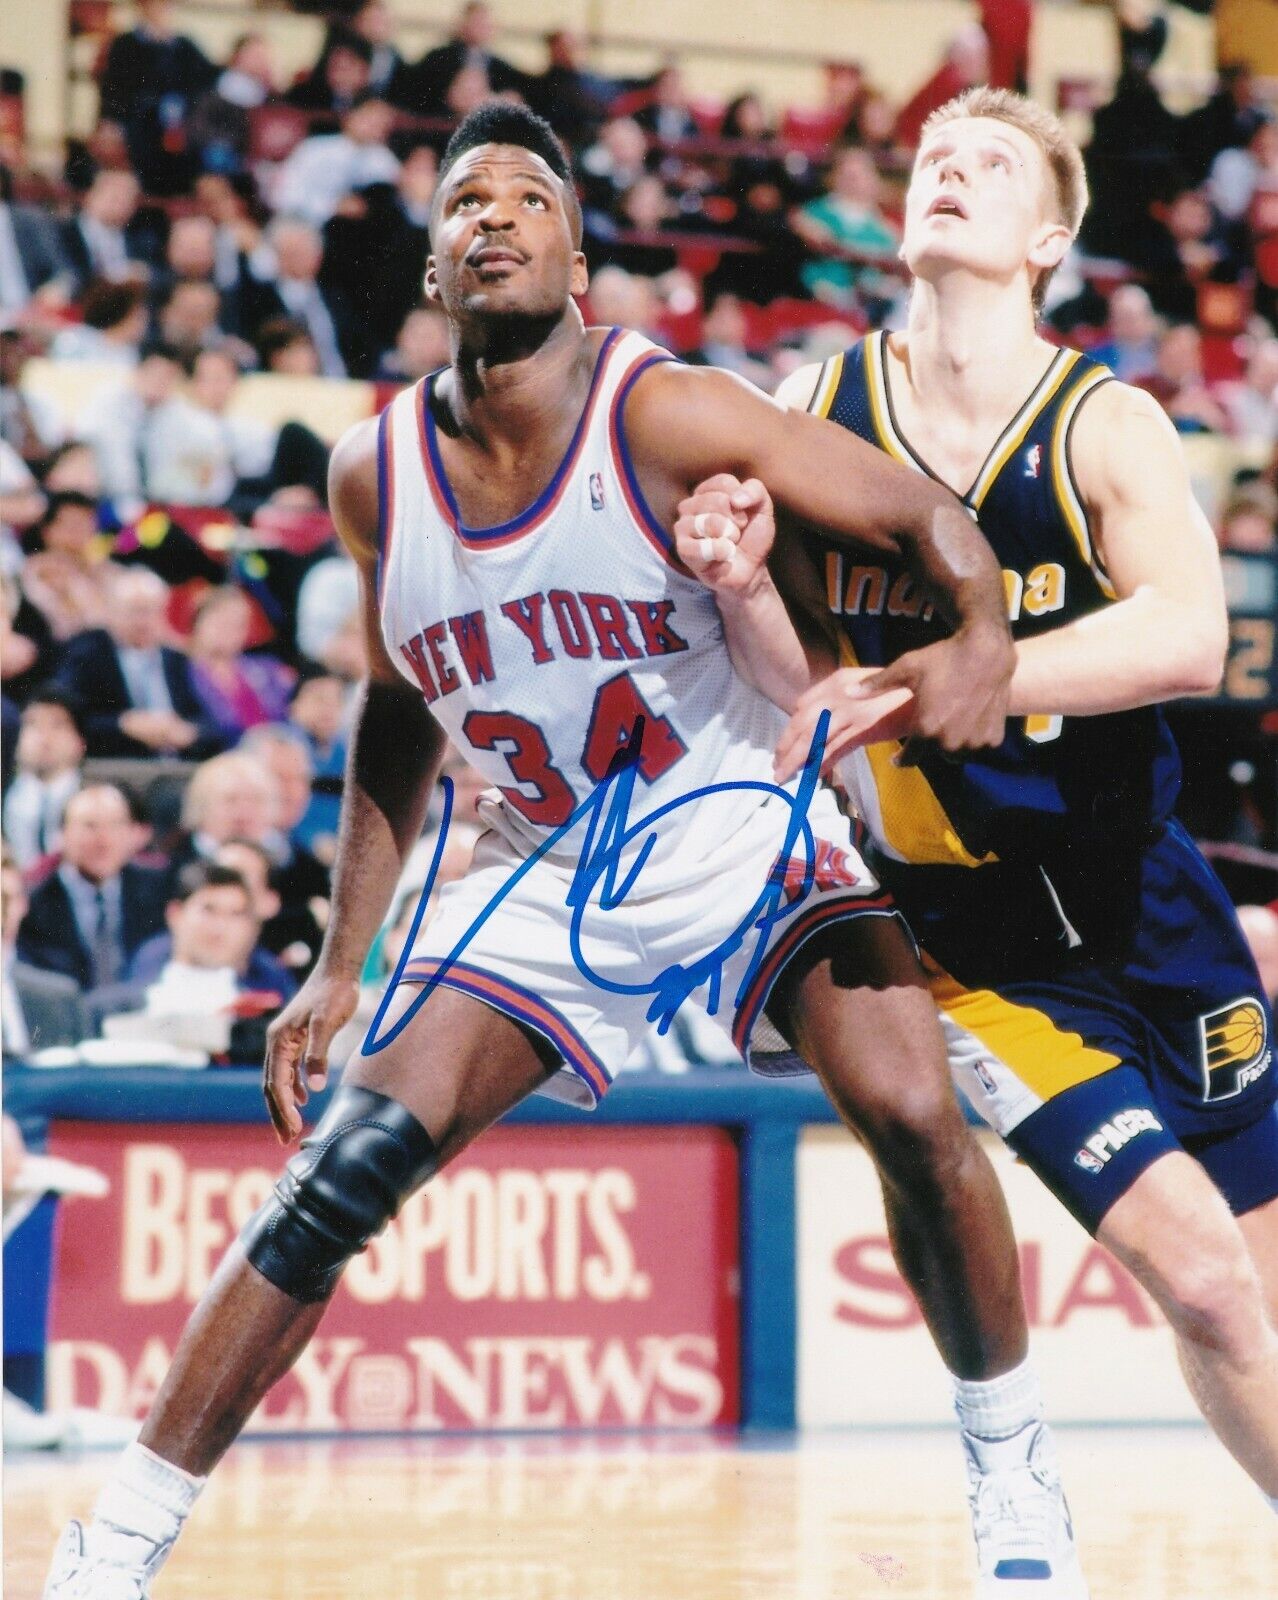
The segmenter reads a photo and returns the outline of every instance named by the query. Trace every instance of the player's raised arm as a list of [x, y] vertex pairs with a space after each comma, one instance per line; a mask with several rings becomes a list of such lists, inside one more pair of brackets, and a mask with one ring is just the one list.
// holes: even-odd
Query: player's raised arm
[[382, 640], [376, 593], [378, 507], [375, 421], [352, 428], [335, 447], [329, 473], [329, 499], [337, 531], [358, 569], [368, 675], [360, 690], [343, 787], [330, 916], [315, 972], [270, 1028], [263, 1087], [276, 1132], [286, 1144], [300, 1135], [308, 1088], [323, 1085], [328, 1045], [355, 1010], [360, 972], [372, 941], [386, 913], [405, 858], [420, 835], [428, 801], [443, 755], [445, 738], [421, 697], [396, 671]]
[[636, 450], [650, 457], [659, 450], [688, 491], [717, 470], [760, 481], [783, 509], [857, 545], [902, 554], [930, 600], [953, 625], [955, 635], [893, 663], [893, 687], [909, 689], [915, 702], [914, 732], [952, 751], [1002, 742], [1008, 683], [1014, 661], [1000, 569], [980, 530], [955, 496], [932, 480], [895, 463], [877, 449], [831, 423], [777, 403], [730, 374], [660, 364], [642, 378], [629, 404], [625, 425]]
[[1112, 588], [1117, 601], [1053, 631], [1018, 643], [1010, 709], [1012, 713], [1103, 714], [1215, 690], [1223, 671], [1228, 637], [1219, 555], [1209, 523], [1194, 500], [1178, 436], [1160, 406], [1147, 393], [1109, 382], [1091, 395], [1078, 414], [1071, 443], [1072, 466], [1087, 516], [1094, 565]]

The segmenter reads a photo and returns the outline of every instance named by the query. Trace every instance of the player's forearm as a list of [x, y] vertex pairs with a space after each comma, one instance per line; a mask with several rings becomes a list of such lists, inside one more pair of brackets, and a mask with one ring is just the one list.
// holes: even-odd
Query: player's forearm
[[1081, 716], [1117, 712], [1190, 695], [1210, 694], [1219, 685], [1227, 648], [1227, 624], [1217, 610], [1173, 601], [1146, 589], [1056, 630], [1018, 642], [1009, 705], [1010, 715], [1046, 714]]
[[330, 972], [355, 975], [361, 970], [369, 948], [387, 913], [404, 862], [421, 833], [428, 802], [443, 756], [444, 739], [417, 692], [372, 681], [365, 686], [350, 745], [339, 822], [331, 908], [319, 964]]
[[731, 660], [739, 675], [785, 711], [792, 712], [803, 693], [834, 669], [833, 657], [820, 641], [804, 641], [766, 569], [747, 592], [718, 592], [716, 596]]

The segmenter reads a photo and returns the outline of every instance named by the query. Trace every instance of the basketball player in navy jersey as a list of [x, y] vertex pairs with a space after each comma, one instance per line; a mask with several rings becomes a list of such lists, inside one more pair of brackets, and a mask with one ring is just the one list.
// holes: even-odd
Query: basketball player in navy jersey
[[[1171, 1322], [1191, 1392], [1223, 1442], [1278, 1510], [1278, 1083], [1266, 995], [1224, 889], [1173, 816], [1180, 765], [1158, 702], [1214, 690], [1223, 669], [1228, 631], [1215, 540], [1192, 496], [1177, 437], [1159, 406], [1091, 360], [1047, 343], [1035, 329], [1048, 279], [1075, 236], [1087, 201], [1081, 157], [1054, 117], [1006, 91], [974, 90], [937, 111], [925, 127], [907, 199], [903, 255], [915, 278], [906, 332], [874, 335], [828, 364], [795, 372], [779, 398], [837, 422], [924, 476], [962, 492], [1002, 564], [1018, 658], [1001, 745], [950, 761], [917, 744], [910, 663], [945, 627], [897, 561], [851, 555], [813, 527], [782, 539], [772, 560], [808, 643], [786, 629], [778, 592], [757, 562], [772, 536], [763, 486], [721, 476], [686, 502], [679, 526], [690, 564], [731, 596], [724, 613], [734, 660], [794, 716], [778, 752], [778, 773], [793, 768], [821, 711], [832, 712], [829, 752], [873, 838], [875, 863], [920, 941], [959, 1082], [990, 1123], [1071, 1211], [1148, 1288]], [[807, 688], [815, 624], [825, 626], [832, 675]], [[725, 559], [707, 562], [696, 540], [710, 536]]]
[[[934, 1009], [901, 922], [855, 854], [846, 824], [821, 790], [809, 804], [819, 874], [779, 859], [792, 806], [767, 783], [785, 716], [731, 670], [715, 598], [681, 563], [669, 533], [678, 501], [717, 467], [766, 477], [781, 502], [880, 560], [901, 558], [954, 631], [916, 656], [909, 682], [921, 723], [948, 749], [978, 749], [1001, 737], [1012, 658], [997, 564], [956, 498], [833, 425], [787, 410], [726, 374], [680, 366], [635, 333], [585, 328], [572, 297], [586, 288], [579, 210], [562, 149], [547, 126], [522, 109], [492, 104], [469, 117], [448, 145], [435, 202], [427, 291], [448, 316], [453, 362], [338, 443], [330, 476], [334, 521], [360, 572], [369, 666], [343, 799], [332, 914], [317, 969], [271, 1030], [264, 1092], [281, 1141], [299, 1137], [307, 1093], [323, 1084], [328, 1043], [356, 1007], [358, 974], [422, 824], [447, 737], [498, 787], [470, 874], [444, 891], [373, 1039], [349, 1064], [327, 1112], [222, 1265], [188, 1325], [150, 1415], [85, 1525], [70, 1524], [56, 1553], [46, 1599], [141, 1600], [210, 1470], [312, 1335], [347, 1260], [393, 1217], [403, 1199], [525, 1095], [546, 1089], [591, 1106], [646, 1028], [653, 1000], [685, 980], [693, 1002], [720, 1008], [747, 1057], [762, 1010], [803, 1050], [881, 1168], [896, 1252], [956, 1383], [960, 1414], [1001, 1515], [983, 1526], [985, 1595], [1085, 1595], [1027, 1348], [1015, 1252], [996, 1178], [957, 1109]], [[579, 809], [625, 778], [637, 812], [667, 810], [597, 881], [584, 876]], [[797, 897], [752, 968], [747, 938], [764, 885], [793, 883]], [[634, 870], [638, 891], [616, 893]]]

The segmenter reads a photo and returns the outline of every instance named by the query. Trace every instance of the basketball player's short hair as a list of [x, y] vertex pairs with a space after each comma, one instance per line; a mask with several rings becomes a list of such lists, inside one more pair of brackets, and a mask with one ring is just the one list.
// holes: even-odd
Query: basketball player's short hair
[[[1041, 150], [1049, 173], [1052, 207], [1056, 217], [1076, 239], [1089, 201], [1088, 188], [1081, 151], [1056, 116], [1026, 97], [1009, 90], [982, 86], [965, 91], [935, 110], [923, 124], [920, 143], [946, 124], [959, 119], [985, 118], [1003, 122], [1029, 136]], [[1031, 291], [1035, 314], [1042, 312], [1048, 285], [1056, 268], [1041, 271]]]
[[487, 100], [466, 116], [449, 139], [440, 164], [437, 193], [442, 191], [444, 179], [459, 159], [474, 148], [488, 144], [510, 145], [525, 149], [539, 157], [563, 184], [565, 201], [575, 245], [580, 246], [582, 234], [582, 217], [568, 156], [562, 143], [548, 122], [523, 105], [503, 100]]

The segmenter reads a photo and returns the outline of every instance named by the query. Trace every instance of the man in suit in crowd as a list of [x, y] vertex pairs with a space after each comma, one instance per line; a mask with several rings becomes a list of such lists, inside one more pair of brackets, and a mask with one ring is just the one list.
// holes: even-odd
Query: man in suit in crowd
[[40, 207], [14, 203], [12, 174], [0, 164], [0, 316], [14, 317], [25, 311], [36, 296], [64, 307], [71, 296], [71, 271], [62, 249], [56, 225]]
[[286, 316], [304, 325], [318, 354], [320, 370], [324, 376], [343, 377], [348, 373], [344, 351], [349, 335], [349, 313], [335, 294], [322, 288], [318, 280], [323, 257], [323, 242], [317, 229], [303, 219], [281, 215], [268, 227], [263, 245], [249, 258], [251, 277], [245, 287], [245, 324], [252, 337], [264, 323]]
[[429, 52], [410, 70], [403, 99], [418, 115], [437, 116], [447, 114], [447, 92], [454, 79], [463, 69], [475, 69], [484, 72], [493, 95], [512, 89], [522, 94], [527, 86], [526, 76], [506, 60], [492, 53], [490, 48], [495, 30], [491, 8], [482, 0], [470, 0], [461, 8], [453, 35], [447, 43]]
[[132, 172], [104, 169], [97, 174], [82, 201], [79, 214], [62, 224], [61, 246], [74, 278], [74, 294], [79, 299], [92, 280], [118, 281], [147, 279], [155, 251], [155, 240], [139, 222], [137, 214], [141, 190]]
[[68, 643], [55, 681], [81, 705], [90, 756], [181, 756], [196, 760], [221, 746], [220, 738], [195, 689], [188, 660], [182, 653], [163, 644], [168, 589], [161, 579], [145, 568], [127, 568], [113, 583], [109, 628], [86, 631]]
[[0, 1020], [3, 1030], [3, 1051], [5, 1058], [24, 1055], [49, 1046], [78, 1044], [85, 1036], [85, 1018], [78, 985], [72, 978], [37, 968], [17, 958], [17, 931], [28, 910], [28, 896], [18, 865], [6, 848], [0, 865], [0, 931], [3, 953], [3, 991]]
[[15, 752], [16, 774], [5, 796], [3, 808], [4, 835], [20, 870], [26, 871], [57, 848], [64, 807], [82, 783], [81, 767], [87, 750], [76, 704], [66, 695], [52, 688], [38, 690], [23, 708]]
[[17, 950], [21, 959], [42, 970], [70, 976], [83, 991], [118, 982], [137, 947], [164, 926], [165, 873], [131, 864], [140, 840], [127, 799], [116, 786], [94, 784], [79, 791], [69, 802], [63, 819], [62, 860], [57, 869], [31, 893], [29, 908], [19, 930]]

